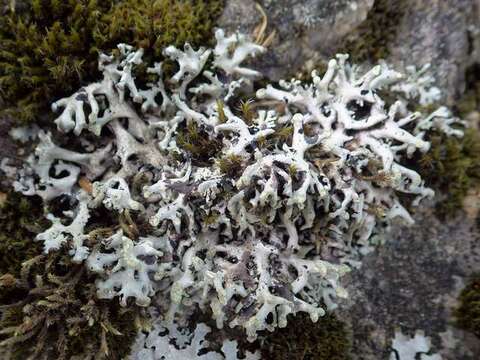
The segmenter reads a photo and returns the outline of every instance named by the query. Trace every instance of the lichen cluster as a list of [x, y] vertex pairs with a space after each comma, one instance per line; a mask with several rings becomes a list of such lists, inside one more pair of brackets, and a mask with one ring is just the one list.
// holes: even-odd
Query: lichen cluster
[[222, 0], [122, 0], [118, 1], [76, 0], [28, 0], [20, 2], [17, 6], [7, 8], [0, 18], [0, 102], [2, 113], [12, 115], [16, 121], [23, 122], [39, 121], [39, 113], [48, 114], [48, 107], [53, 100], [62, 97], [98, 76], [97, 62], [99, 50], [109, 50], [122, 40], [144, 47], [149, 55], [167, 44], [189, 41], [195, 44], [208, 43], [216, 19], [222, 6]]
[[[422, 72], [411, 71], [406, 78], [383, 63], [366, 72], [348, 63], [345, 54], [330, 61], [324, 75], [313, 72], [311, 84], [292, 79], [276, 85], [269, 84], [252, 95], [252, 82], [262, 74], [241, 64], [246, 59], [266, 51], [242, 34], [227, 36], [219, 29], [213, 49], [169, 46], [162, 51], [166, 61], [151, 63], [143, 58], [145, 51], [122, 43], [114, 54], [100, 54], [99, 65], [103, 78], [52, 104], [58, 115], [55, 124], [64, 137], [77, 138], [75, 151], [57, 145], [55, 134], [39, 131], [39, 144], [17, 176], [14, 188], [24, 194], [40, 196], [47, 204], [60, 197], [65, 197], [63, 212], [47, 214], [52, 226], [37, 236], [47, 254], [65, 249], [73, 260], [97, 274], [97, 296], [102, 299], [119, 298], [121, 305], [153, 306], [168, 320], [181, 322], [198, 309], [211, 314], [219, 329], [226, 325], [243, 329], [251, 342], [259, 332], [287, 326], [287, 315], [305, 312], [314, 322], [328, 310], [336, 307], [335, 298], [347, 296], [339, 280], [349, 268], [359, 266], [362, 256], [383, 240], [384, 232], [394, 218], [412, 223], [410, 215], [397, 198], [399, 193], [411, 194], [415, 206], [422, 198], [434, 195], [417, 173], [405, 166], [409, 157], [429, 151], [428, 132], [435, 131], [460, 138], [464, 132], [454, 127], [458, 122], [444, 106], [427, 115], [410, 111], [405, 104], [415, 98], [427, 103], [439, 94]], [[110, 214], [112, 222], [107, 228], [96, 229], [92, 220], [96, 211]], [[134, 73], [140, 66], [153, 77], [147, 85], [136, 81]], [[379, 90], [397, 99], [387, 107]], [[174, 73], [165, 73], [167, 64], [174, 64]]]

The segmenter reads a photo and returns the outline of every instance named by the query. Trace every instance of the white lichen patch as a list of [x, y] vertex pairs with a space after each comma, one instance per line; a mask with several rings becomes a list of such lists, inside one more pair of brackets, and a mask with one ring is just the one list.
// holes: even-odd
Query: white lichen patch
[[424, 331], [418, 330], [416, 331], [414, 337], [406, 336], [400, 331], [398, 329], [395, 333], [395, 337], [392, 343], [392, 350], [389, 360], [442, 360], [441, 356], [437, 354], [432, 354], [431, 347], [431, 341], [429, 337], [425, 337]]
[[[196, 309], [211, 313], [218, 326], [243, 327], [249, 340], [255, 340], [258, 331], [287, 326], [287, 315], [306, 311], [313, 322], [336, 306], [336, 299], [347, 297], [340, 278], [353, 267], [360, 266], [361, 258], [380, 242], [390, 223], [396, 219], [412, 224], [413, 220], [397, 194], [409, 194], [413, 206], [434, 193], [407, 164], [418, 154], [429, 150], [428, 132], [435, 129], [457, 137], [463, 133], [453, 126], [458, 122], [444, 106], [428, 116], [408, 110], [403, 92], [411, 99], [429, 94], [428, 89], [414, 91], [416, 78], [401, 86], [404, 77], [383, 63], [364, 73], [348, 63], [346, 54], [330, 61], [325, 74], [313, 73], [313, 82], [283, 81], [258, 90], [251, 102], [253, 80], [262, 74], [243, 65], [244, 60], [266, 50], [239, 34], [227, 36], [220, 29], [216, 34], [217, 44], [213, 49], [165, 48], [164, 56], [177, 64], [174, 75], [167, 77], [162, 63], [143, 64], [143, 50], [120, 43], [118, 56], [101, 55], [98, 62], [104, 78], [53, 104], [53, 110], [61, 112], [55, 122], [63, 137], [77, 138], [75, 151], [56, 145], [55, 136], [40, 131], [38, 148], [19, 173], [15, 188], [27, 195], [38, 195], [48, 202], [60, 196], [70, 196], [78, 203], [60, 218], [49, 215], [52, 227], [37, 237], [49, 252], [66, 246], [76, 261], [84, 261], [99, 277], [97, 283], [99, 298], [119, 297], [121, 304], [156, 305], [166, 321], [179, 320]], [[135, 68], [144, 64], [155, 79], [146, 84], [135, 78]], [[95, 224], [111, 221], [108, 231], [95, 230]], [[78, 183], [80, 175], [92, 184], [85, 191]], [[380, 94], [387, 93], [395, 102], [387, 104]], [[108, 221], [98, 216], [100, 210], [109, 214]], [[99, 146], [91, 139], [97, 135]]]
[[[133, 346], [129, 360], [190, 360], [194, 359], [211, 360], [236, 360], [240, 358], [238, 355], [238, 345], [237, 341], [231, 340], [224, 340], [221, 348], [215, 351], [205, 337], [211, 330], [205, 323], [198, 323], [193, 331], [180, 327], [176, 324], [157, 321], [153, 326], [151, 330], [146, 333], [140, 333]], [[260, 360], [260, 354], [247, 351], [243, 359], [248, 360]]]

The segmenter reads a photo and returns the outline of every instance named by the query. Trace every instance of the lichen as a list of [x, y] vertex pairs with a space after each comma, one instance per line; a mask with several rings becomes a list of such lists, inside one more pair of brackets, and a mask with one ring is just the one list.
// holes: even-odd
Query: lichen
[[[48, 204], [63, 195], [71, 199], [60, 214], [47, 214], [52, 226], [36, 236], [46, 253], [67, 250], [75, 263], [82, 263], [97, 275], [96, 294], [101, 300], [118, 298], [121, 305], [157, 306], [167, 321], [183, 321], [198, 309], [211, 314], [217, 327], [240, 327], [250, 342], [262, 331], [285, 327], [290, 314], [307, 313], [313, 323], [337, 306], [336, 299], [349, 296], [341, 285], [341, 277], [352, 268], [359, 267], [363, 256], [381, 242], [393, 218], [410, 223], [414, 221], [399, 200], [398, 193], [410, 194], [413, 206], [433, 194], [418, 173], [405, 165], [410, 157], [429, 151], [428, 132], [435, 131], [460, 138], [464, 132], [454, 127], [461, 122], [443, 105], [428, 115], [410, 111], [406, 104], [418, 98], [427, 102], [436, 97], [429, 77], [413, 68], [406, 78], [383, 62], [366, 72], [348, 62], [348, 55], [339, 54], [329, 62], [325, 73], [312, 72], [312, 83], [294, 79], [267, 85], [252, 95], [253, 83], [262, 73], [242, 65], [247, 58], [260, 55], [267, 50], [239, 33], [227, 35], [220, 29], [215, 32], [216, 44], [211, 48], [195, 48], [187, 43], [181, 49], [172, 45], [163, 49], [163, 62], [144, 59], [146, 51], [121, 42], [112, 54], [100, 54], [98, 63], [104, 77], [53, 103], [52, 109], [59, 114], [54, 121], [63, 137], [79, 139], [76, 151], [57, 145], [56, 133], [39, 131], [37, 148], [17, 174], [14, 188], [26, 195], [39, 195]], [[120, 221], [91, 241], [92, 212], [105, 211]], [[146, 85], [134, 75], [138, 67], [154, 77]], [[387, 105], [381, 97], [387, 91], [395, 101]], [[151, 225], [141, 229], [136, 223]], [[165, 71], [172, 63], [174, 71]]]
[[461, 328], [471, 332], [480, 338], [480, 276], [475, 274], [460, 294], [459, 299], [459, 306], [455, 309], [454, 314], [456, 321], [456, 325]]
[[38, 119], [38, 113], [48, 114], [48, 107], [52, 100], [61, 97], [98, 76], [97, 67], [98, 50], [109, 49], [121, 41], [128, 42], [144, 47], [148, 56], [155, 54], [167, 44], [189, 41], [194, 44], [207, 43], [211, 37], [215, 20], [221, 11], [223, 2], [219, 0], [203, 0], [199, 1], [181, 0], [124, 0], [120, 1], [74, 0], [61, 1], [55, 0], [28, 0], [13, 8], [9, 8], [0, 18], [0, 97], [4, 103], [2, 112], [12, 115], [18, 121], [28, 122]]

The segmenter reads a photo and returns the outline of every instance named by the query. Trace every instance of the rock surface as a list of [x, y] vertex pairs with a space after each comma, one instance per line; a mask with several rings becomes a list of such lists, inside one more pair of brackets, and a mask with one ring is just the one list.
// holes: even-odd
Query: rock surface
[[[268, 24], [267, 33], [275, 30], [276, 34], [273, 44], [269, 47], [269, 51], [262, 59], [261, 63], [256, 64], [270, 79], [277, 80], [292, 75], [296, 71], [301, 69], [307, 59], [327, 58], [334, 52], [343, 37], [351, 31], [365, 19], [369, 10], [373, 4], [374, 0], [264, 0], [260, 2], [268, 18]], [[250, 34], [260, 22], [262, 18], [254, 0], [227, 0], [224, 12], [219, 21], [219, 26], [230, 31], [240, 30]]]
[[353, 359], [388, 359], [389, 346], [394, 336], [394, 330], [399, 327], [404, 334], [413, 335], [416, 330], [425, 330], [425, 335], [432, 338], [432, 351], [441, 354], [443, 360], [474, 360], [480, 358], [480, 342], [476, 337], [453, 326], [452, 310], [457, 306], [457, 297], [471, 274], [480, 270], [480, 238], [475, 220], [467, 217], [462, 212], [455, 218], [445, 222], [440, 221], [432, 214], [431, 209], [426, 207], [415, 215], [416, 224], [409, 228], [398, 226], [392, 232], [387, 244], [365, 258], [362, 268], [351, 273], [347, 288], [351, 297], [341, 307], [338, 315], [350, 324], [353, 334]]
[[[379, 29], [393, 39], [387, 43], [387, 61], [397, 66], [412, 65], [420, 66], [428, 62], [432, 63], [439, 86], [444, 89], [446, 102], [452, 104], [464, 86], [464, 75], [466, 67], [474, 62], [480, 61], [480, 50], [476, 47], [480, 45], [480, 28], [476, 22], [480, 14], [480, 0], [459, 0], [453, 1], [433, 0], [264, 0], [260, 2], [268, 17], [269, 22], [268, 31], [276, 30], [276, 36], [268, 54], [262, 60], [262, 70], [273, 80], [290, 77], [303, 68], [308, 68], [310, 64], [326, 61], [338, 51], [343, 49], [344, 39], [355, 38], [358, 27], [369, 16], [369, 12], [379, 11], [378, 7], [386, 8], [394, 6], [402, 11], [386, 14], [394, 19], [396, 29]], [[256, 9], [254, 0], [227, 0], [225, 10], [218, 25], [231, 31], [239, 29], [245, 32], [252, 32], [261, 19], [260, 12]]]

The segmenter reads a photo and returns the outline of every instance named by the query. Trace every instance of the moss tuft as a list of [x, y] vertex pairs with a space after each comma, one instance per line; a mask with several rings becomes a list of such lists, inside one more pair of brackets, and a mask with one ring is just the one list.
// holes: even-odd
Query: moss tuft
[[339, 320], [332, 314], [327, 315], [319, 319], [317, 323], [312, 323], [308, 316], [304, 314], [298, 314], [289, 320], [286, 328], [278, 329], [264, 338], [261, 347], [262, 355], [262, 359], [267, 360], [305, 360], [309, 359], [314, 360], [344, 360], [351, 359], [349, 355], [351, 347], [351, 343], [344, 323]]
[[211, 37], [215, 19], [221, 13], [223, 0], [107, 0], [103, 1], [91, 0], [27, 0], [15, 9], [8, 10], [0, 19], [0, 99], [3, 106], [2, 112], [12, 115], [19, 121], [28, 122], [38, 119], [38, 113], [49, 113], [48, 108], [52, 101], [69, 94], [82, 85], [98, 77], [97, 65], [98, 51], [111, 51], [118, 43], [122, 42], [146, 48], [146, 58], [152, 55], [160, 56], [165, 45], [180, 45], [187, 41], [196, 46], [208, 43]]
[[243, 162], [244, 162], [242, 157], [238, 155], [228, 155], [218, 160], [218, 165], [221, 172], [231, 178], [236, 178], [240, 173], [241, 175], [241, 170], [243, 167]]
[[28, 0], [20, 7], [9, 11], [0, 18], [0, 94], [7, 108], [3, 110], [17, 119], [26, 122], [34, 120], [38, 112], [47, 109], [52, 100], [75, 90], [81, 81], [87, 78], [92, 74], [96, 76], [97, 59], [95, 35], [96, 28], [102, 14], [108, 11], [113, 1], [79, 0]]
[[42, 230], [49, 222], [43, 219], [43, 209], [40, 198], [28, 198], [13, 192], [4, 193], [3, 199], [0, 203], [0, 275], [9, 273], [12, 274], [19, 274], [21, 267], [21, 263], [37, 255], [41, 252], [41, 243], [31, 241], [36, 233]]
[[110, 12], [102, 17], [99, 35], [103, 43], [113, 48], [119, 42], [128, 42], [132, 45], [146, 49], [146, 56], [154, 55], [156, 59], [161, 58], [163, 49], [168, 45], [182, 46], [186, 41], [195, 46], [208, 45], [211, 41], [212, 30], [215, 24], [215, 19], [221, 14], [223, 7], [223, 0], [128, 0], [117, 3]]
[[0, 348], [6, 348], [14, 359], [119, 359], [128, 354], [132, 343], [135, 339], [140, 312], [134, 307], [123, 309], [117, 302], [96, 299], [95, 277], [87, 273], [85, 265], [72, 263], [69, 256], [65, 252], [39, 255], [24, 263], [20, 276], [12, 281], [11, 277], [0, 283], [1, 290], [13, 293], [17, 291], [16, 298], [12, 295], [2, 299], [0, 326], [2, 330], [0, 337]]
[[201, 165], [210, 164], [215, 156], [221, 149], [222, 145], [220, 141], [212, 137], [205, 131], [199, 128], [196, 122], [190, 122], [188, 125], [179, 127], [177, 135], [177, 146], [189, 153], [195, 164]]
[[454, 314], [457, 326], [473, 333], [478, 337], [480, 337], [480, 276], [477, 275], [462, 291], [459, 297], [460, 306], [455, 310]]
[[466, 92], [457, 103], [456, 107], [460, 115], [464, 118], [468, 118], [469, 114], [475, 111], [480, 113], [480, 64], [477, 63], [467, 68], [465, 75], [466, 81]]
[[385, 59], [389, 54], [388, 46], [395, 39], [401, 19], [406, 14], [407, 4], [405, 0], [376, 0], [366, 19], [354, 32], [351, 36], [347, 38], [341, 47], [338, 52], [346, 53], [350, 54], [351, 59], [356, 63], [361, 63], [367, 61], [374, 63], [381, 59]]
[[476, 129], [467, 128], [463, 138], [459, 139], [441, 134], [435, 134], [430, 137], [431, 149], [420, 158], [420, 166], [417, 170], [429, 186], [433, 187], [438, 193], [442, 195], [436, 209], [438, 215], [443, 218], [453, 213], [462, 207], [462, 203], [469, 189], [476, 187], [480, 185], [480, 134]]

